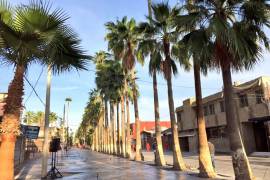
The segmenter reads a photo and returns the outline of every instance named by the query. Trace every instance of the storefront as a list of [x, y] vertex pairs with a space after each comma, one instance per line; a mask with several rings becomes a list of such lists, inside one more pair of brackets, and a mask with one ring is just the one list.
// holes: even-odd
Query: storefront
[[251, 122], [252, 122], [253, 126], [254, 134], [256, 149], [257, 152], [270, 152], [270, 116], [265, 116], [263, 117], [252, 118], [248, 120]]

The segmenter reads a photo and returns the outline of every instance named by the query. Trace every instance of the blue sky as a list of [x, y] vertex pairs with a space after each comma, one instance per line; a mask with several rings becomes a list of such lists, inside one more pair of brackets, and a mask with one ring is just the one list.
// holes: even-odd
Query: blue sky
[[[82, 40], [82, 47], [87, 53], [91, 55], [98, 51], [107, 49], [107, 44], [104, 40], [105, 32], [104, 23], [115, 20], [124, 16], [133, 17], [138, 21], [143, 21], [147, 12], [147, 0], [93, 0], [89, 1], [85, 0], [51, 0], [54, 8], [62, 8], [71, 18], [67, 21], [79, 35]], [[91, 71], [78, 72], [74, 71], [64, 73], [53, 77], [52, 81], [51, 98], [51, 110], [62, 116], [63, 112], [63, 105], [66, 97], [72, 97], [69, 119], [71, 128], [75, 129], [79, 125], [84, 109], [86, 103], [88, 99], [88, 92], [95, 87], [95, 73]], [[154, 120], [152, 80], [148, 73], [147, 62], [143, 67], [137, 65], [138, 76], [139, 80], [138, 83], [141, 95], [139, 99], [139, 112], [141, 120]], [[193, 72], [184, 72], [180, 69], [178, 75], [173, 79], [173, 83], [175, 107], [181, 105], [183, 100], [194, 95], [194, 88]], [[256, 65], [254, 69], [248, 72], [236, 73], [233, 74], [233, 80], [243, 82], [262, 75], [269, 75], [269, 70], [270, 64], [269, 57], [269, 53], [265, 53], [260, 63]], [[43, 68], [43, 73], [37, 85], [36, 89], [41, 98], [45, 101], [46, 73], [46, 68], [39, 65], [32, 65], [27, 74], [28, 79], [34, 84]], [[203, 96], [222, 90], [222, 79], [220, 73], [212, 72], [208, 76], [202, 78]], [[159, 92], [161, 120], [169, 120], [166, 83], [161, 75], [158, 77], [159, 85]], [[6, 92], [9, 84], [13, 76], [13, 68], [6, 66], [0, 66], [0, 92]], [[26, 109], [35, 111], [44, 109], [43, 105], [33, 93], [26, 103]], [[27, 3], [27, 0], [9, 0], [10, 3], [14, 5], [21, 3]], [[25, 83], [25, 99], [28, 97], [31, 90], [27, 83]], [[91, 63], [88, 68], [93, 71], [95, 68]], [[133, 108], [131, 108], [132, 112], [131, 120], [134, 121]], [[175, 4], [177, 0], [171, 0], [170, 3]]]

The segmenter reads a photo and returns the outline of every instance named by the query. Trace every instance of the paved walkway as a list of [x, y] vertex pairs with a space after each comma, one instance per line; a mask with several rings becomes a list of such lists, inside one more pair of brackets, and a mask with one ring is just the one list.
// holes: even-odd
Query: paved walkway
[[[168, 170], [160, 169], [154, 166], [148, 165], [138, 162], [130, 161], [126, 159], [108, 155], [87, 150], [75, 149], [71, 149], [68, 156], [69, 157], [64, 156], [61, 158], [60, 154], [59, 161], [57, 167], [64, 176], [62, 179], [67, 180], [74, 180], [78, 179], [87, 180], [149, 180], [202, 180], [202, 178], [197, 178], [195, 173], [189, 172], [183, 172]], [[21, 170], [16, 177], [17, 180], [32, 179], [30, 180], [40, 179], [41, 165], [41, 159], [38, 159], [27, 163]]]
[[[270, 157], [249, 157], [250, 164], [254, 174], [257, 180], [268, 180], [270, 176]], [[216, 158], [215, 164], [216, 162], [216, 170], [218, 174], [219, 175], [227, 179], [231, 178], [232, 179], [234, 178], [234, 174], [232, 165], [231, 156], [229, 155], [216, 155], [215, 160]], [[184, 153], [183, 155], [186, 163], [189, 168], [194, 172], [198, 172], [198, 166], [199, 168], [198, 160], [198, 156], [195, 154], [188, 153]], [[143, 152], [145, 160], [145, 162], [150, 164], [154, 164], [154, 153], [152, 152]], [[173, 162], [173, 159], [172, 152], [166, 152], [165, 155], [166, 162], [167, 164], [172, 166]]]

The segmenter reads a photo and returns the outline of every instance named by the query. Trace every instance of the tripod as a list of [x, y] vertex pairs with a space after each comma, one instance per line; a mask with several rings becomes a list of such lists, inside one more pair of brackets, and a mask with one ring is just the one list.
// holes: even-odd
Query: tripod
[[51, 162], [51, 168], [49, 172], [48, 172], [46, 177], [51, 177], [52, 179], [64, 177], [62, 175], [56, 167], [56, 153], [58, 152], [51, 152], [51, 157], [52, 155]]

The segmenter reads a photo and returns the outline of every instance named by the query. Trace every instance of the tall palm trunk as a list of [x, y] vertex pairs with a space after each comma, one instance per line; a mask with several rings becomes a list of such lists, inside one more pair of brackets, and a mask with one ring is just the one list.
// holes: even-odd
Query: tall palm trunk
[[243, 180], [243, 179], [247, 180], [254, 179], [248, 159], [246, 155], [245, 149], [243, 143], [240, 131], [239, 122], [238, 122], [236, 117], [235, 106], [233, 98], [233, 91], [231, 73], [231, 69], [230, 64], [223, 64], [221, 66], [223, 81], [224, 90], [225, 104], [226, 111], [227, 129], [228, 134], [230, 142], [230, 146], [232, 153], [232, 161], [236, 180]]
[[104, 130], [104, 152], [107, 153], [108, 153], [108, 140], [107, 136], [108, 132], [108, 103], [106, 99], [105, 102], [105, 115]]
[[172, 78], [171, 64], [170, 49], [170, 44], [165, 38], [163, 41], [165, 56], [165, 68], [164, 66], [165, 76], [167, 81], [168, 95], [168, 100], [170, 116], [171, 124], [171, 129], [173, 141], [173, 165], [174, 169], [181, 170], [186, 170], [186, 166], [184, 162], [180, 148], [179, 140], [178, 135], [178, 129], [175, 116], [175, 112], [173, 95], [172, 86]]
[[117, 101], [117, 155], [120, 155], [121, 154], [121, 150], [120, 137], [120, 129], [119, 114], [119, 104]]
[[94, 151], [95, 151], [95, 133], [97, 132], [94, 131], [92, 138], [91, 150]]
[[154, 100], [154, 104], [155, 120], [155, 124], [156, 140], [156, 144], [157, 144], [155, 157], [156, 161], [156, 165], [160, 166], [164, 166], [165, 164], [165, 160], [163, 150], [161, 135], [160, 119], [159, 110], [159, 105], [158, 92], [157, 83], [156, 70], [154, 70], [153, 73], [153, 84]]
[[97, 137], [98, 133], [98, 126], [96, 126], [95, 129], [95, 134], [94, 139], [95, 137], [95, 142], [94, 151], [97, 151], [98, 153], [98, 135]]
[[121, 97], [121, 131], [122, 147], [122, 151], [121, 153], [123, 157], [126, 157], [126, 148], [125, 137], [126, 139], [125, 130], [126, 129], [125, 126], [126, 128], [125, 121], [125, 99], [123, 94]]
[[115, 111], [114, 111], [116, 108], [116, 103], [114, 103], [113, 105], [114, 117], [113, 115], [114, 121], [114, 125], [113, 126], [114, 132], [113, 136], [114, 140], [113, 138], [114, 142], [113, 143], [114, 145], [114, 151], [116, 156], [118, 151], [117, 144], [117, 134], [116, 130], [115, 115]]
[[106, 151], [105, 142], [105, 135], [106, 131], [105, 133], [105, 127], [103, 123], [102, 130], [102, 138], [103, 144], [102, 142], [103, 146], [103, 153], [107, 152]]
[[196, 104], [196, 108], [197, 118], [198, 130], [199, 150], [199, 164], [200, 174], [199, 174], [201, 177], [214, 178], [216, 175], [214, 171], [213, 166], [211, 161], [210, 150], [209, 152], [208, 142], [207, 138], [205, 121], [203, 111], [203, 106], [202, 97], [201, 86], [200, 69], [200, 65], [194, 61], [193, 60], [194, 68], [194, 74], [195, 84]]
[[98, 153], [99, 151], [99, 146], [100, 148], [99, 143], [99, 126], [97, 125], [96, 129], [96, 133], [95, 136], [96, 134], [95, 139], [96, 137], [95, 144], [95, 149]]
[[104, 152], [104, 127], [105, 115], [105, 111], [104, 114], [101, 118], [100, 127], [100, 139], [101, 143], [100, 141], [101, 145], [101, 152], [105, 153]]
[[25, 70], [23, 66], [17, 66], [16, 68], [15, 75], [12, 81], [9, 86], [8, 91], [8, 96], [6, 100], [5, 110], [3, 120], [1, 124], [1, 131], [3, 132], [1, 135], [2, 142], [0, 148], [0, 157], [1, 161], [0, 166], [0, 175], [1, 179], [10, 180], [14, 180], [14, 155], [16, 139], [17, 134], [20, 132], [20, 115], [22, 104], [22, 98], [24, 93], [23, 91], [24, 81], [23, 79]]
[[126, 96], [126, 113], [127, 121], [126, 136], [126, 154], [127, 158], [130, 158], [131, 152], [131, 143], [130, 128], [130, 117], [129, 104], [129, 100], [127, 94]]
[[[160, 166], [164, 166], [165, 164], [165, 160], [163, 150], [161, 135], [160, 119], [159, 112], [159, 106], [158, 93], [157, 84], [156, 69], [154, 69], [153, 72], [153, 83], [154, 101], [154, 105], [155, 121], [155, 125], [156, 141], [156, 145], [157, 145], [156, 149], [155, 160], [156, 165]], [[152, 1], [150, 0], [148, 0], [148, 9], [149, 17], [152, 18]], [[152, 54], [150, 55], [151, 57], [149, 58], [152, 58]], [[151, 24], [151, 21], [150, 22]]]
[[109, 154], [110, 154], [110, 143], [109, 134], [110, 132], [109, 125], [107, 125], [106, 130], [106, 153]]
[[111, 129], [111, 153], [114, 154], [116, 153], [115, 148], [116, 150], [115, 145], [116, 147], [115, 134], [115, 120], [114, 105], [112, 101], [110, 104], [110, 117], [111, 125], [110, 123]]
[[135, 78], [135, 73], [133, 68], [132, 70], [132, 89], [133, 93], [134, 107], [135, 120], [136, 134], [136, 146], [135, 161], [140, 161], [142, 160], [141, 153], [141, 140], [140, 127], [140, 123], [138, 107], [137, 93], [136, 89]]

